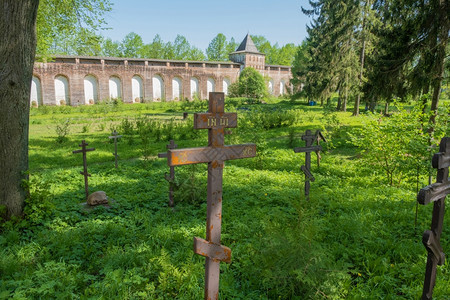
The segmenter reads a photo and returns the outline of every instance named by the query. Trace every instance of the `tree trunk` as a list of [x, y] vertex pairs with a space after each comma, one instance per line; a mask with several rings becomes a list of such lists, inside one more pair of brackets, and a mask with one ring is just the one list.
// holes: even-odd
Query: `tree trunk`
[[369, 1], [366, 1], [363, 13], [363, 19], [361, 32], [362, 46], [360, 56], [360, 68], [358, 85], [357, 96], [355, 100], [355, 103], [353, 112], [353, 116], [358, 116], [359, 114], [359, 110], [361, 95], [361, 90], [363, 77], [364, 65], [365, 55], [366, 39], [365, 35], [366, 23], [366, 14], [367, 14], [366, 10], [367, 10], [369, 5]]
[[30, 95], [32, 75], [36, 44], [36, 19], [39, 0], [1, 0], [0, 5], [0, 126], [1, 130], [0, 139], [0, 206], [6, 207], [6, 218], [13, 216], [18, 216], [22, 214], [25, 197], [27, 196], [28, 190], [21, 182], [28, 179], [28, 140]]
[[358, 116], [359, 114], [359, 110], [361, 95], [362, 80], [364, 67], [365, 52], [365, 48], [366, 42], [364, 38], [363, 37], [362, 51], [361, 49], [360, 60], [360, 69], [358, 87], [357, 96], [355, 100], [354, 110], [353, 112], [353, 116]]
[[349, 76], [347, 72], [345, 82], [345, 91], [344, 100], [342, 104], [342, 111], [345, 112], [347, 111], [348, 92], [349, 88], [348, 87], [348, 78]]
[[341, 89], [339, 89], [338, 96], [338, 100], [336, 110], [339, 111], [340, 111], [341, 107], [342, 98]]
[[376, 101], [374, 97], [372, 97], [370, 101], [370, 106], [369, 108], [372, 113], [374, 113], [376, 106]]
[[431, 85], [432, 85], [433, 93], [432, 97], [431, 110], [433, 113], [430, 119], [433, 124], [435, 124], [435, 119], [437, 114], [437, 110], [439, 101], [444, 70], [445, 52], [448, 40], [450, 25], [449, 18], [447, 14], [449, 8], [445, 0], [439, 0], [439, 14], [438, 21], [440, 25], [440, 29], [438, 35], [439, 42], [438, 43], [436, 53], [435, 70], [433, 78]]

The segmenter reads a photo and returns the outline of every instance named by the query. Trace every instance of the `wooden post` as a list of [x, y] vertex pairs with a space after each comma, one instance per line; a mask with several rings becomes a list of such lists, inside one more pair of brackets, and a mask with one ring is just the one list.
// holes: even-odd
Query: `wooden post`
[[[314, 182], [315, 179], [311, 172], [311, 152], [316, 152], [318, 159], [318, 166], [320, 166], [320, 152], [322, 148], [319, 144], [319, 140], [326, 140], [318, 129], [314, 135], [313, 135], [310, 130], [306, 130], [305, 135], [302, 136], [302, 140], [306, 141], [306, 147], [298, 147], [294, 148], [294, 152], [297, 153], [305, 152], [305, 165], [301, 165], [301, 169], [305, 175], [305, 190], [304, 188], [306, 200], [309, 200], [310, 182]], [[316, 146], [312, 146], [314, 142], [318, 142]]]
[[220, 261], [231, 262], [231, 249], [220, 244], [221, 240], [222, 198], [222, 185], [224, 161], [234, 159], [248, 158], [256, 156], [256, 144], [250, 144], [224, 146], [224, 140], [225, 128], [232, 128], [237, 127], [237, 113], [224, 113], [224, 93], [210, 93], [209, 98], [209, 109], [208, 113], [198, 113], [194, 114], [194, 129], [208, 129], [208, 147], [168, 150], [168, 162], [169, 166], [173, 166], [202, 163], [208, 163], [207, 204], [207, 217], [206, 240], [194, 237], [194, 252], [198, 254], [206, 257], [205, 268], [205, 299], [218, 299], [219, 287]]
[[[169, 207], [174, 207], [174, 200], [173, 196], [174, 182], [175, 177], [174, 168], [175, 167], [171, 166], [169, 168], [169, 174], [165, 173], [165, 178], [169, 183]], [[179, 146], [173, 142], [175, 141], [171, 140], [170, 139], [170, 143], [165, 147], [168, 149], [174, 149], [178, 147]], [[158, 156], [160, 158], [165, 158], [169, 157], [167, 152], [163, 153], [159, 153]]]
[[112, 136], [109, 136], [109, 139], [114, 139], [115, 151], [113, 154], [115, 157], [115, 167], [117, 170], [118, 166], [118, 159], [119, 155], [117, 153], [117, 139], [122, 137], [122, 135], [118, 135], [118, 134], [115, 129], [112, 133]]
[[87, 168], [86, 153], [90, 151], [94, 151], [96, 149], [94, 148], [90, 148], [88, 149], [85, 147], [89, 144], [87, 144], [84, 139], [82, 142], [83, 143], [78, 145], [83, 148], [80, 150], [76, 150], [72, 151], [73, 154], [78, 153], [82, 153], [83, 155], [83, 168], [84, 168], [83, 172], [80, 172], [80, 174], [84, 175], [85, 186], [85, 190], [86, 198], [87, 199], [89, 195], [88, 186], [88, 177], [90, 177], [92, 175], [87, 172]]
[[426, 230], [423, 235], [422, 241], [428, 253], [422, 299], [431, 299], [436, 278], [436, 273], [437, 265], [443, 265], [445, 261], [445, 255], [440, 243], [440, 238], [442, 233], [445, 207], [445, 198], [450, 192], [449, 170], [450, 162], [450, 137], [446, 137], [441, 140], [440, 145], [439, 153], [434, 154], [432, 161], [432, 167], [438, 169], [436, 183], [427, 186], [419, 191], [417, 196], [417, 200], [420, 204], [425, 205], [434, 201], [431, 230]]

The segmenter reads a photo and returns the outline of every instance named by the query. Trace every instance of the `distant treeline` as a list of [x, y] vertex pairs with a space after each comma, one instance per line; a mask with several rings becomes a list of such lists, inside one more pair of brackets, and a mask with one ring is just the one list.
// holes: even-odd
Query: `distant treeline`
[[[156, 35], [151, 43], [145, 43], [140, 35], [133, 32], [126, 35], [122, 41], [116, 41], [81, 29], [74, 35], [62, 35], [55, 38], [52, 42], [51, 46], [40, 53], [39, 46], [37, 50], [38, 54], [55, 55], [69, 55], [94, 56], [143, 58], [181, 60], [210, 61], [229, 61], [229, 53], [235, 51], [239, 44], [234, 38], [228, 40], [224, 34], [220, 33], [211, 40], [208, 47], [205, 52], [198, 48], [190, 44], [188, 40], [182, 35], [177, 35], [174, 41], [164, 42], [159, 34]], [[280, 47], [277, 43], [272, 44], [263, 36], [256, 35], [251, 37], [259, 50], [266, 55], [266, 63], [274, 65], [291, 65], [298, 49], [298, 47], [292, 43]]]

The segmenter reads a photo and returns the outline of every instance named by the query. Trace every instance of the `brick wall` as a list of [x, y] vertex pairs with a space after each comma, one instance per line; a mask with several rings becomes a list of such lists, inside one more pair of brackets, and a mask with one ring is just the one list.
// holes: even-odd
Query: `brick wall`
[[[97, 79], [97, 99], [102, 100], [109, 99], [110, 95], [109, 88], [109, 78], [114, 76], [120, 79], [122, 100], [127, 103], [135, 102], [132, 96], [132, 76], [138, 76], [142, 79], [143, 89], [142, 101], [159, 101], [153, 98], [153, 77], [157, 75], [161, 77], [164, 85], [163, 90], [165, 101], [173, 101], [172, 80], [176, 77], [181, 79], [181, 98], [191, 99], [190, 78], [195, 77], [198, 81], [200, 98], [207, 99], [207, 79], [212, 78], [215, 82], [215, 91], [223, 92], [223, 81], [226, 77], [231, 83], [236, 81], [240, 73], [242, 65], [234, 62], [208, 62], [157, 60], [89, 57], [81, 57], [61, 56], [55, 58], [53, 62], [41, 63], [35, 63], [33, 74], [40, 83], [40, 99], [29, 99], [37, 102], [41, 105], [60, 105], [55, 96], [55, 77], [64, 76], [68, 83], [68, 97], [70, 105], [76, 105], [87, 104], [88, 99], [85, 99], [84, 88], [84, 78], [90, 74]], [[261, 61], [255, 60], [260, 70], [274, 81], [274, 96], [280, 95], [279, 82], [284, 81], [288, 86], [291, 76], [290, 68], [285, 66], [269, 66], [262, 67]]]

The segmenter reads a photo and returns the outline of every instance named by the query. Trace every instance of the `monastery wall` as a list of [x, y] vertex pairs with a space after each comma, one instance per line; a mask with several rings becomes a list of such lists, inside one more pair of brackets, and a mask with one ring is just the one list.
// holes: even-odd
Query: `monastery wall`
[[[135, 59], [91, 57], [59, 56], [51, 62], [34, 64], [32, 87], [30, 100], [33, 105], [59, 105], [63, 104], [72, 105], [91, 104], [111, 98], [120, 98], [126, 103], [149, 101], [176, 101], [182, 99], [193, 100], [195, 94], [202, 99], [208, 99], [208, 93], [214, 91], [228, 93], [228, 87], [238, 79], [239, 75], [245, 64], [233, 62], [178, 61], [170, 60]], [[259, 62], [258, 70], [269, 79], [267, 84], [270, 92], [276, 97], [287, 92], [292, 74], [289, 66], [264, 66]]]

